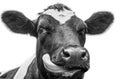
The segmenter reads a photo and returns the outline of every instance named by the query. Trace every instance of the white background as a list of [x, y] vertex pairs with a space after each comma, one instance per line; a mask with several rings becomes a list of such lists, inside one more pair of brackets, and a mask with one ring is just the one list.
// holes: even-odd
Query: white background
[[[113, 13], [115, 17], [114, 23], [111, 26], [104, 34], [98, 35], [92, 35], [94, 36], [87, 35], [86, 39], [87, 38], [85, 46], [89, 51], [91, 59], [90, 61], [91, 67], [89, 71], [85, 74], [85, 78], [83, 79], [120, 79], [120, 2], [117, 2], [120, 0], [0, 0], [0, 14], [5, 11], [8, 10], [17, 10], [22, 12], [29, 18], [33, 20], [37, 18], [37, 13], [41, 12], [48, 6], [59, 2], [64, 4], [68, 6], [74, 11], [75, 11], [76, 15], [82, 19], [85, 20], [91, 16], [94, 12], [101, 11], [109, 11]], [[19, 66], [27, 59], [35, 53], [36, 47], [36, 38], [26, 35], [16, 34], [9, 31], [2, 22], [1, 20], [0, 22], [0, 71], [4, 71], [12, 69]]]

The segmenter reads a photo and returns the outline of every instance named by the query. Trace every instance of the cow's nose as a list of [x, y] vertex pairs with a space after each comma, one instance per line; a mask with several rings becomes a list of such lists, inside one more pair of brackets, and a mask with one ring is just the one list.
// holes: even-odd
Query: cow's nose
[[75, 47], [68, 47], [70, 48], [63, 49], [62, 53], [61, 51], [61, 56], [63, 60], [68, 61], [70, 61], [72, 59], [78, 60], [79, 62], [79, 60], [83, 61], [87, 61], [89, 58], [89, 56], [87, 50], [84, 48], [79, 47], [73, 48]]

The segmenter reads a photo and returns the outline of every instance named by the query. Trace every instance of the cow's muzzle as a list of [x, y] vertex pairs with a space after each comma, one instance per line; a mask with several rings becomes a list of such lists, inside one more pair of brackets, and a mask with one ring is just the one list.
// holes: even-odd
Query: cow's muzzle
[[75, 47], [77, 48], [73, 47], [75, 48], [72, 47], [68, 47], [70, 48], [63, 49], [62, 53], [61, 51], [61, 56], [62, 58], [66, 63], [71, 62], [72, 65], [72, 63], [74, 64], [78, 63], [77, 64], [81, 62], [79, 61], [84, 62], [89, 61], [89, 55], [86, 49], [85, 48]]
[[69, 70], [80, 69], [78, 68], [82, 69], [81, 68], [85, 70], [86, 72], [88, 70], [89, 62], [89, 56], [88, 52], [85, 48], [79, 47], [68, 47], [64, 49], [60, 52], [59, 56], [55, 57], [56, 59], [51, 60], [56, 64], [61, 66], [65, 66], [63, 67]]
[[89, 68], [89, 56], [88, 52], [85, 48], [79, 47], [68, 47], [63, 49], [61, 49], [63, 50], [59, 52], [59, 55], [58, 53], [53, 55], [52, 57], [49, 57], [49, 55], [47, 55], [43, 57], [44, 63], [45, 68], [50, 71], [56, 73], [63, 73], [63, 74], [67, 73], [67, 75], [70, 74], [68, 75], [72, 75], [76, 72], [79, 71], [86, 72]]

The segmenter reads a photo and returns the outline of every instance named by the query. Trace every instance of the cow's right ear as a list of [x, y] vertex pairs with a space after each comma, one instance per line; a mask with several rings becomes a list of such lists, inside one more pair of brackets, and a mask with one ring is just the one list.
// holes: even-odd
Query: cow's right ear
[[27, 34], [29, 34], [33, 36], [37, 37], [36, 29], [35, 24], [20, 12], [16, 11], [7, 11], [3, 13], [2, 16], [2, 20], [7, 26], [10, 30], [16, 33]]

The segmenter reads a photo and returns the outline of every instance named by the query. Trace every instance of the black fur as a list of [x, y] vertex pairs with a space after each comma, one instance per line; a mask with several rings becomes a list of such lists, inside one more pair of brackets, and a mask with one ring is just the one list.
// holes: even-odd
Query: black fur
[[2, 19], [3, 21], [7, 26], [10, 30], [16, 33], [28, 34], [28, 33], [34, 36], [37, 36], [35, 32], [36, 29], [32, 21], [31, 21], [20, 12], [16, 11], [7, 11], [2, 14]]
[[99, 34], [104, 32], [109, 26], [113, 21], [114, 17], [113, 17], [112, 13], [104, 11], [105, 12], [99, 12], [95, 13], [87, 20], [84, 22], [87, 24], [88, 28], [87, 31], [88, 29], [88, 34]]

